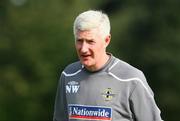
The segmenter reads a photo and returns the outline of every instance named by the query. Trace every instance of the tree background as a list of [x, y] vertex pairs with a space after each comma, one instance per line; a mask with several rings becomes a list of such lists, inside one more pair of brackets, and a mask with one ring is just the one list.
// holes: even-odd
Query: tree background
[[129, 63], [142, 70], [145, 74], [149, 84], [155, 93], [155, 99], [158, 105], [161, 110], [163, 119], [167, 121], [179, 121], [180, 103], [180, 79], [180, 18], [179, 14], [180, 10], [180, 4], [179, 0], [139, 0], [135, 1], [117, 0], [0, 0], [0, 121], [16, 120], [21, 121], [31, 120], [38, 121], [36, 120], [51, 121], [53, 116], [54, 102], [58, 81], [61, 71], [70, 63], [78, 60], [74, 47], [73, 26], [73, 21], [78, 14], [86, 10], [93, 9], [99, 9], [107, 13], [110, 18], [112, 29], [111, 28], [112, 40], [108, 49], [113, 55]]

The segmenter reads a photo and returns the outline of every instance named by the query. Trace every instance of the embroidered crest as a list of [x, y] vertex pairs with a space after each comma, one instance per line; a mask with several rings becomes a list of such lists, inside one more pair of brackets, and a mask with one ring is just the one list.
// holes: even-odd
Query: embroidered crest
[[111, 88], [108, 88], [106, 89], [105, 90], [102, 94], [102, 95], [105, 100], [105, 101], [109, 101], [113, 99], [112, 98], [116, 95], [114, 94], [113, 93]]

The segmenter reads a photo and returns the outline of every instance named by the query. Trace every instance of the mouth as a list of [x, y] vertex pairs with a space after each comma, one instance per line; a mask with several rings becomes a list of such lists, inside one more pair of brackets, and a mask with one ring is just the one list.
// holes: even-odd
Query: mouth
[[86, 59], [87, 59], [92, 55], [87, 54], [89, 55], [81, 55], [81, 58]]

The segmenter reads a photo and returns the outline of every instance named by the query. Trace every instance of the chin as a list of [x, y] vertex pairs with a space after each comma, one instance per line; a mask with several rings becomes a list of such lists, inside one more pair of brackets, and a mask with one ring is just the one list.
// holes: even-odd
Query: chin
[[86, 61], [82, 61], [81, 63], [86, 67], [91, 67], [93, 65], [91, 63]]
[[89, 64], [85, 62], [86, 63], [82, 63], [83, 65], [87, 67], [91, 66], [91, 64]]

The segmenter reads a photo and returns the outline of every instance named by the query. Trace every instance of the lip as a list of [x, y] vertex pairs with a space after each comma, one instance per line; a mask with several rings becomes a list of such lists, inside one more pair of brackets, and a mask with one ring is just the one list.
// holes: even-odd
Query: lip
[[89, 55], [80, 55], [83, 57], [87, 57], [91, 55]]
[[92, 55], [81, 55], [81, 58], [86, 59], [87, 59]]

